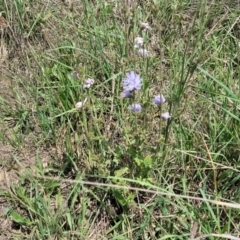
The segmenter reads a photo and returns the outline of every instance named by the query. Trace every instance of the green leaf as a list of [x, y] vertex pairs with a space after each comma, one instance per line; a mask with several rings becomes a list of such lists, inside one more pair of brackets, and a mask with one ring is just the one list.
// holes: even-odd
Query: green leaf
[[116, 199], [122, 207], [126, 205], [127, 203], [126, 199], [121, 192], [117, 190], [113, 190], [113, 194]]
[[28, 219], [25, 218], [21, 216], [21, 215], [14, 211], [11, 211], [10, 214], [10, 216], [14, 219], [12, 220], [22, 225], [33, 225], [34, 223]]
[[151, 155], [150, 157], [149, 155], [145, 157], [144, 162], [145, 167], [153, 168], [152, 167], [152, 160]]
[[124, 168], [122, 168], [116, 171], [115, 172], [115, 177], [121, 177], [125, 174], [129, 173], [129, 169], [126, 167]]

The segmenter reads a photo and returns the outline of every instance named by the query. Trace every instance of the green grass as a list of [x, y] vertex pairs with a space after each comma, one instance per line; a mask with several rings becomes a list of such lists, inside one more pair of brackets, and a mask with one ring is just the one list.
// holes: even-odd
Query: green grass
[[[238, 65], [239, 45], [239, 11], [235, 4], [225, 1], [110, 1], [48, 1], [15, 0], [11, 2], [0, 0], [0, 11], [9, 26], [1, 30], [1, 44], [5, 46], [8, 54], [7, 58], [0, 55], [2, 71], [0, 81], [4, 87], [0, 88], [0, 125], [3, 130], [0, 135], [0, 175], [2, 182], [0, 189], [0, 198], [2, 203], [0, 233], [1, 239], [188, 239], [239, 239], [240, 181], [240, 138], [239, 134], [240, 112], [239, 69]], [[131, 69], [140, 74], [143, 82], [141, 90], [137, 91], [132, 99], [121, 99], [122, 80]], [[148, 57], [140, 57], [134, 47], [134, 39], [139, 36], [144, 38], [144, 47], [150, 52]], [[153, 96], [163, 94], [167, 100], [159, 109], [152, 101]], [[141, 112], [136, 113], [129, 111], [129, 105], [134, 102], [142, 104]], [[87, 77], [96, 80], [91, 88], [84, 90], [83, 85]], [[159, 115], [164, 112], [170, 112], [171, 118], [164, 122]], [[75, 109], [75, 104], [86, 99], [86, 104], [79, 110]], [[148, 22], [152, 29], [144, 30], [141, 26], [141, 22]], [[73, 77], [74, 70], [79, 76]]]

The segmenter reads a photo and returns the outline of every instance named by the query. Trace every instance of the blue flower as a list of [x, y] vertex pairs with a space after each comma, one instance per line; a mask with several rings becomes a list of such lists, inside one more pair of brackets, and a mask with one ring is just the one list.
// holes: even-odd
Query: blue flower
[[153, 98], [153, 102], [157, 105], [161, 105], [161, 104], [165, 103], [166, 100], [164, 96], [162, 95], [158, 95]]
[[142, 108], [140, 104], [131, 104], [129, 107], [130, 110], [138, 112], [142, 110]]
[[130, 71], [130, 72], [126, 74], [126, 78], [123, 79], [123, 87], [124, 91], [130, 92], [136, 90], [140, 90], [141, 88], [142, 82], [142, 78], [141, 80], [140, 75], [136, 74], [134, 71]]
[[125, 90], [121, 92], [120, 97], [121, 98], [129, 98], [133, 96], [133, 93], [130, 91]]

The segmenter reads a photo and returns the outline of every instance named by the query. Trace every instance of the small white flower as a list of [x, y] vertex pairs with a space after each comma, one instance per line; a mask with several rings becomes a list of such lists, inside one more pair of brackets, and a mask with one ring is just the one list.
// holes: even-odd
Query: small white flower
[[161, 114], [161, 118], [166, 121], [170, 118], [172, 117], [170, 116], [169, 112], [166, 112]]
[[134, 41], [135, 45], [134, 44], [134, 48], [138, 48], [142, 46], [143, 46], [144, 41], [142, 37], [136, 37]]
[[94, 84], [95, 80], [93, 79], [88, 78], [85, 82], [83, 86], [83, 88], [89, 88]]
[[150, 23], [142, 23], [140, 24], [143, 29], [147, 30], [151, 30], [151, 28], [149, 24]]
[[145, 57], [149, 56], [149, 51], [143, 48], [139, 48], [137, 51], [137, 52], [140, 56]]
[[75, 104], [75, 108], [77, 109], [81, 109], [85, 104], [87, 100], [87, 98], [85, 98], [84, 101], [78, 102]]

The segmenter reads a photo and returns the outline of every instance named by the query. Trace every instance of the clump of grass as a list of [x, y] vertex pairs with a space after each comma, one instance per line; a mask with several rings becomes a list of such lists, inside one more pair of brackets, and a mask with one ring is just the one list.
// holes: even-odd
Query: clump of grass
[[1, 162], [2, 169], [12, 168], [7, 178], [18, 178], [18, 183], [6, 185], [1, 192], [1, 198], [9, 202], [2, 216], [13, 230], [17, 230], [21, 238], [56, 239], [198, 239], [202, 236], [230, 238], [238, 232], [239, 172], [237, 166], [239, 162], [239, 86], [237, 62], [238, 45], [237, 30], [238, 16], [233, 7], [218, 3], [217, 8], [215, 1], [194, 3], [183, 1], [178, 2], [140, 1], [133, 2], [93, 1], [73, 2], [69, 5], [48, 3], [39, 0], [34, 5], [32, 1], [16, 1], [13, 5], [5, 2], [0, 9], [8, 27], [3, 29], [1, 36], [8, 48], [9, 58], [4, 64], [10, 71], [2, 77], [12, 80], [8, 90], [13, 93], [11, 98], [1, 89], [1, 117], [8, 134], [0, 135], [3, 142], [8, 141], [16, 151], [12, 153], [12, 158]]

